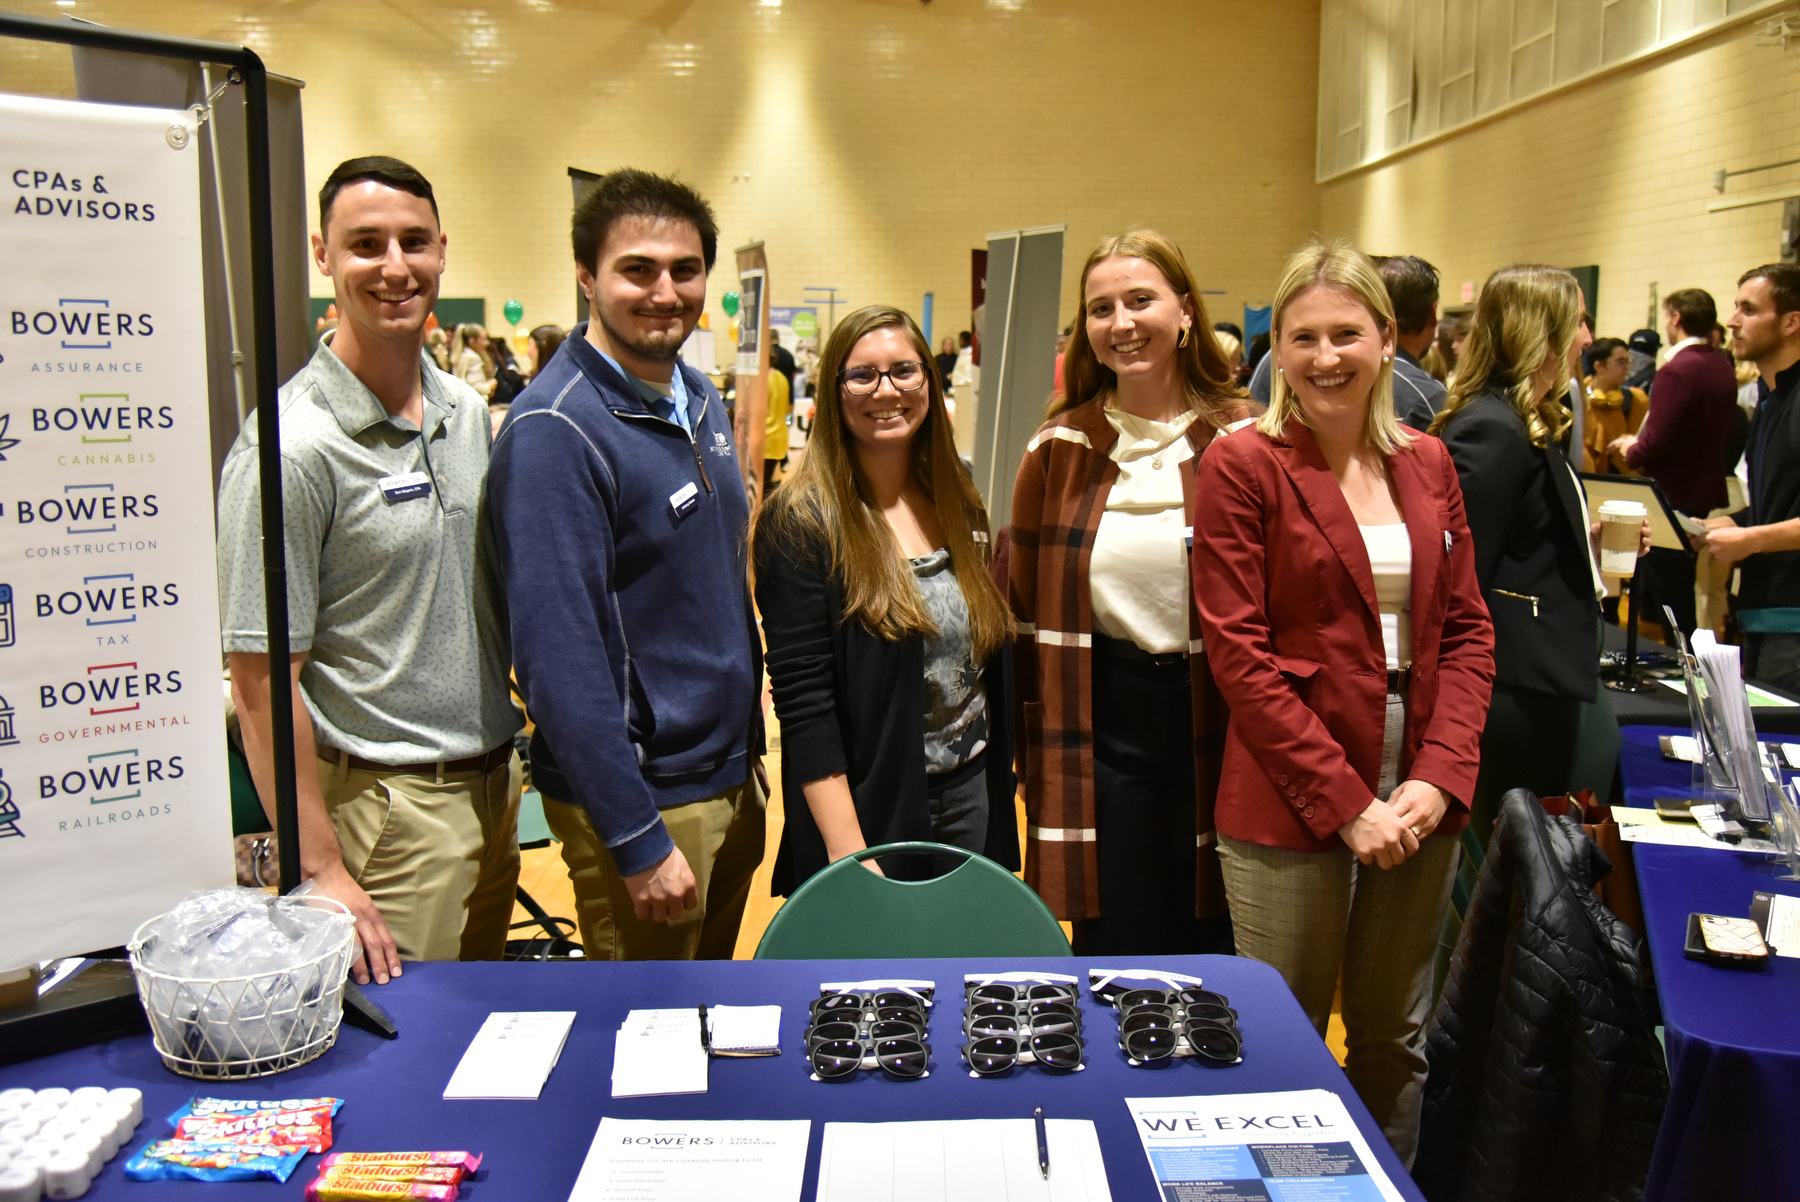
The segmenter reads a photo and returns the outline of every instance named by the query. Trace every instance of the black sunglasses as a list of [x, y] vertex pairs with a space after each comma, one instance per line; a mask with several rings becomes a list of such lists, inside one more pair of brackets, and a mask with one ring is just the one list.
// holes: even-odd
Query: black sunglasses
[[1008, 1071], [1028, 1055], [1037, 1063], [1047, 1068], [1063, 1071], [1073, 1071], [1081, 1066], [1084, 1043], [1078, 1036], [1056, 1033], [1052, 1034], [1035, 1034], [1027, 1038], [999, 1035], [979, 1038], [964, 1046], [963, 1054], [971, 1069], [980, 1076], [997, 1075]]
[[1242, 1039], [1235, 1025], [1211, 1019], [1173, 1020], [1162, 1014], [1147, 1011], [1127, 1017], [1121, 1023], [1119, 1045], [1131, 1058], [1145, 1063], [1166, 1060], [1175, 1057], [1184, 1039], [1197, 1059], [1214, 1065], [1235, 1064], [1241, 1057]]
[[1122, 1013], [1133, 1007], [1146, 1004], [1156, 1004], [1177, 1007], [1184, 1007], [1191, 1004], [1208, 1004], [1229, 1008], [1229, 999], [1224, 995], [1214, 991], [1198, 988], [1180, 989], [1136, 989], [1123, 992], [1111, 999], [1114, 1006]]
[[971, 985], [968, 989], [966, 999], [970, 1003], [987, 1001], [1010, 1002], [1045, 1000], [1059, 1000], [1074, 1003], [1078, 996], [1077, 986], [1060, 984], [1038, 984], [1016, 985], [1004, 983], [989, 984]]
[[871, 1056], [879, 1069], [897, 1079], [912, 1079], [924, 1076], [929, 1059], [929, 1046], [918, 1037], [847, 1039], [828, 1039], [811, 1043], [808, 1053], [813, 1070], [821, 1079], [836, 1079], [850, 1076], [860, 1070]]

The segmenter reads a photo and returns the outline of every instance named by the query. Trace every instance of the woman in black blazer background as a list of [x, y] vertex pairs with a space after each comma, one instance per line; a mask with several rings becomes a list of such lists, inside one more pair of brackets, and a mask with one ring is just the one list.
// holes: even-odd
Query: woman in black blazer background
[[[1477, 576], [1494, 625], [1496, 684], [1483, 736], [1481, 769], [1471, 806], [1471, 828], [1485, 845], [1504, 791], [1520, 786], [1546, 797], [1590, 787], [1605, 801], [1611, 787], [1619, 741], [1617, 721], [1599, 683], [1601, 588], [1583, 488], [1558, 446], [1573, 417], [1563, 402], [1583, 344], [1581, 293], [1573, 276], [1558, 267], [1520, 265], [1499, 269], [1482, 288], [1453, 387], [1431, 430], [1445, 442], [1456, 465], [1476, 554]], [[1639, 553], [1648, 548], [1649, 527], [1646, 522]]]
[[[784, 896], [831, 862], [869, 846], [912, 840], [948, 843], [981, 853], [1011, 869], [1019, 867], [1006, 651], [1012, 627], [1010, 613], [988, 570], [989, 535], [986, 511], [955, 449], [940, 379], [923, 336], [906, 313], [873, 305], [850, 314], [834, 328], [820, 359], [815, 427], [797, 472], [769, 496], [754, 526], [753, 553], [774, 703], [782, 734], [782, 788], [785, 822], [771, 892]], [[924, 865], [890, 861], [887, 870], [916, 871]]]

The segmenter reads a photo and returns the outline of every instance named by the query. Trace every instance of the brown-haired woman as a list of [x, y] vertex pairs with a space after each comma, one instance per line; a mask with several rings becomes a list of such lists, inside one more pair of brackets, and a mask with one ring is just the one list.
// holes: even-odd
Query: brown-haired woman
[[1025, 878], [1059, 917], [1073, 921], [1077, 955], [1230, 951], [1230, 930], [1213, 842], [1212, 805], [1227, 714], [1204, 661], [1187, 566], [1187, 539], [1194, 520], [1195, 461], [1213, 437], [1256, 412], [1238, 392], [1181, 249], [1157, 231], [1139, 229], [1105, 240], [1090, 254], [1081, 274], [1082, 317], [1075, 324], [1063, 363], [1064, 393], [1053, 400], [1048, 422], [1030, 442], [1016, 480], [1012, 513], [1009, 592], [1019, 626], [1014, 663], [1021, 703], [1028, 833]]
[[767, 501], [754, 526], [753, 552], [775, 709], [782, 728], [782, 787], [787, 813], [771, 891], [784, 896], [827, 864], [868, 846], [915, 840], [955, 844], [1016, 869], [1018, 860], [1006, 655], [1011, 616], [988, 570], [989, 532], [986, 511], [954, 447], [941, 381], [924, 337], [904, 311], [872, 305], [848, 315], [831, 333], [819, 363], [816, 424], [799, 467]]

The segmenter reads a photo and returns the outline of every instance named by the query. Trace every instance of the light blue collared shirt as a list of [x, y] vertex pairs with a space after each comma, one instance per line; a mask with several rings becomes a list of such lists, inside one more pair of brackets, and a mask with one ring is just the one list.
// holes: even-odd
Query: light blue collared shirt
[[685, 383], [677, 361], [672, 373], [670, 391], [667, 395], [654, 383], [635, 376], [604, 351], [595, 346], [596, 352], [611, 366], [636, 386], [640, 394], [658, 416], [676, 423], [692, 438], [693, 425]]

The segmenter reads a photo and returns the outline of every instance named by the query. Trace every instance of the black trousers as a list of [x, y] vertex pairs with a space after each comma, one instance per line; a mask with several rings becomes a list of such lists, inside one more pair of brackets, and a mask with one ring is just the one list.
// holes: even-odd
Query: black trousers
[[1186, 658], [1160, 664], [1135, 646], [1095, 635], [1093, 653], [1094, 775], [1101, 917], [1073, 922], [1073, 949], [1077, 956], [1099, 955], [1232, 953], [1233, 947], [1229, 914], [1195, 919], [1196, 789], [1190, 680]]
[[1641, 616], [1666, 627], [1665, 605], [1672, 609], [1684, 637], [1692, 637], [1697, 621], [1695, 589], [1696, 579], [1696, 557], [1679, 549], [1655, 548], [1639, 560], [1634, 583], [1633, 618]]

